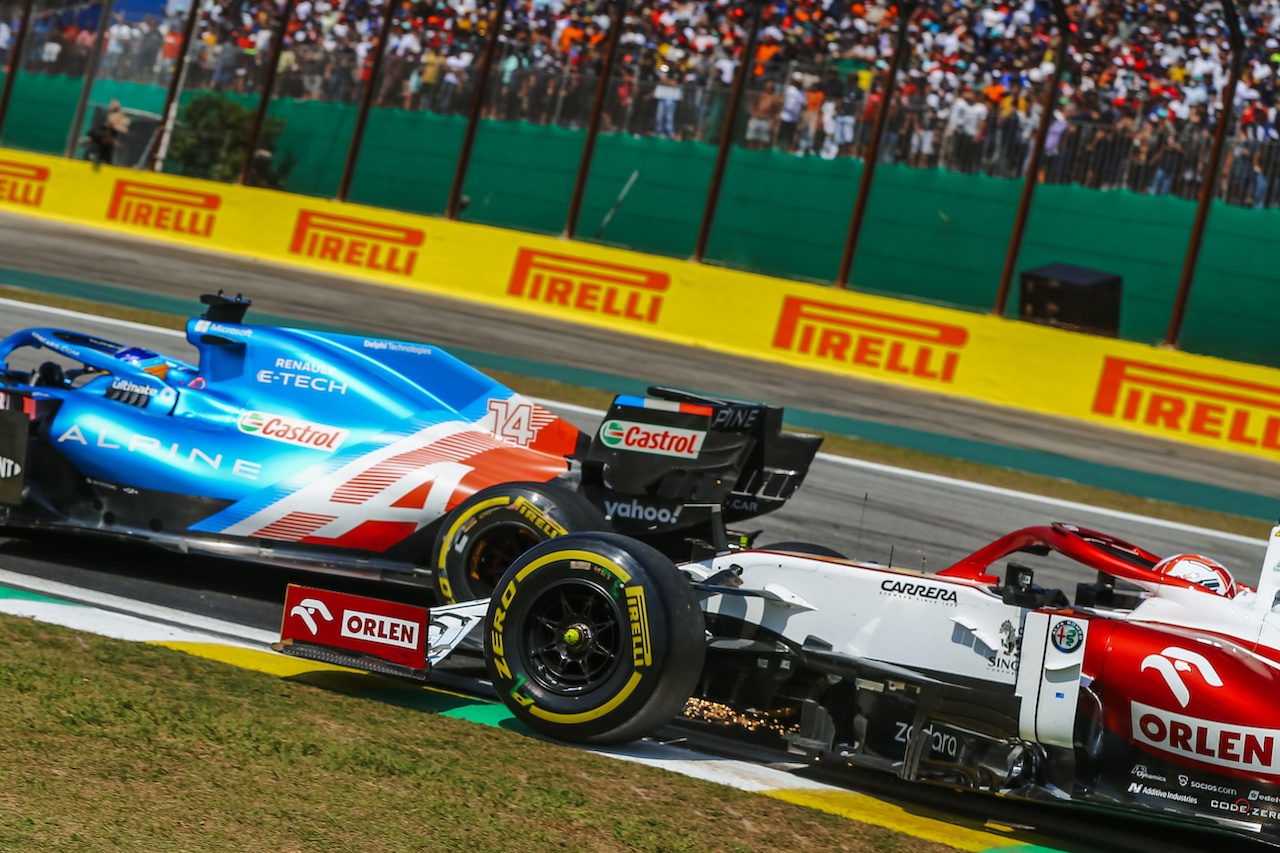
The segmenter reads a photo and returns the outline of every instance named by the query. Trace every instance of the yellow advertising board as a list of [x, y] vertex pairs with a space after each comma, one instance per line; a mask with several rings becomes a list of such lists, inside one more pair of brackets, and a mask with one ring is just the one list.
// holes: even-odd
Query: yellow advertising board
[[7, 150], [0, 151], [0, 209], [18, 212], [405, 287], [739, 355], [990, 402], [1216, 448], [1280, 459], [1280, 371], [956, 310], [862, 294], [583, 243], [271, 191], [121, 169]]

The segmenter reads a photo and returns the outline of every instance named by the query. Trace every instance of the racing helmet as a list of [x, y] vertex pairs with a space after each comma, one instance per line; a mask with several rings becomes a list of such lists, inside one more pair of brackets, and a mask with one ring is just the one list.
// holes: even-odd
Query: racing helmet
[[116, 358], [136, 366], [144, 371], [161, 379], [165, 379], [171, 366], [167, 359], [152, 351], [139, 347], [128, 347], [116, 353]]
[[1234, 598], [1237, 591], [1237, 586], [1230, 572], [1221, 564], [1210, 558], [1193, 554], [1180, 554], [1164, 558], [1152, 568], [1156, 573], [1187, 580], [1227, 598]]

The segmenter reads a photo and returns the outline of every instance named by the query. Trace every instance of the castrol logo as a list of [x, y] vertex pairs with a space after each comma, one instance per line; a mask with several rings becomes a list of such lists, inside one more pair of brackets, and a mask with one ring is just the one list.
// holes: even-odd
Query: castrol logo
[[618, 449], [689, 459], [698, 458], [706, 435], [705, 431], [675, 428], [615, 419], [607, 421], [601, 427], [600, 438], [607, 446]]
[[295, 446], [331, 452], [336, 451], [349, 434], [349, 430], [280, 415], [254, 411], [243, 411], [237, 422], [238, 429], [243, 433], [277, 441]]

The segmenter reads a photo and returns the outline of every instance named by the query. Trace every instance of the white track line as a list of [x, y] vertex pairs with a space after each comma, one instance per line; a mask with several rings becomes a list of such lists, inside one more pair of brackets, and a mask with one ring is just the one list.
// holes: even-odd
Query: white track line
[[[1154, 527], [1205, 536], [1231, 542], [1266, 548], [1266, 540], [1109, 509], [953, 478], [819, 452], [816, 458], [826, 462], [926, 482], [1050, 506], [1061, 509], [1087, 512], [1104, 517], [1146, 524]], [[101, 317], [81, 312], [0, 298], [0, 304], [103, 324], [185, 338], [185, 332], [134, 322]], [[606, 411], [539, 398], [531, 397], [531, 401], [548, 408], [554, 407], [568, 412], [603, 417]]]
[[131, 329], [182, 338], [186, 337], [185, 332], [152, 325], [105, 317], [64, 309], [4, 298], [0, 298], [0, 306], [7, 306], [45, 313], [93, 322], [99, 324]]

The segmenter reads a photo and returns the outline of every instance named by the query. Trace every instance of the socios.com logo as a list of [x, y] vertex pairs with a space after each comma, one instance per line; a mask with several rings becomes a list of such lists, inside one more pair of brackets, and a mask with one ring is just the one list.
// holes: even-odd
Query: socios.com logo
[[239, 422], [239, 429], [243, 432], [252, 434], [261, 431], [265, 421], [264, 417], [261, 413], [254, 411], [246, 411], [241, 416]]
[[604, 442], [611, 446], [616, 446], [622, 443], [626, 434], [626, 429], [617, 421], [612, 420], [605, 423], [601, 430], [601, 437]]

